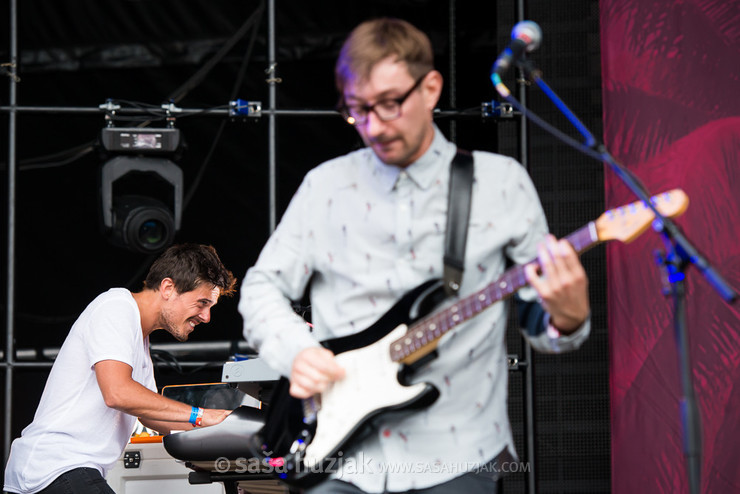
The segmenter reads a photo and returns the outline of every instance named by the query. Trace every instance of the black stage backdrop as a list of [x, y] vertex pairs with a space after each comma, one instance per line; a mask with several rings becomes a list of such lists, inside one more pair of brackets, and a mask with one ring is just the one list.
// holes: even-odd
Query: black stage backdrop
[[[336, 102], [332, 67], [343, 38], [360, 20], [383, 15], [406, 18], [430, 34], [446, 84], [440, 109], [470, 110], [471, 116], [437, 120], [442, 130], [464, 147], [497, 151], [519, 157], [519, 120], [481, 119], [480, 104], [497, 98], [488, 77], [491, 64], [503, 47], [517, 18], [514, 3], [435, 0], [276, 2], [276, 72], [268, 74], [266, 5], [257, 1], [161, 0], [157, 1], [25, 0], [19, 3], [19, 106], [96, 107], [111, 98], [125, 105], [159, 105], [173, 99], [180, 108], [224, 108], [234, 97], [268, 103], [268, 78], [277, 76], [277, 108], [331, 110]], [[138, 289], [150, 258], [112, 246], [99, 232], [98, 172], [103, 161], [94, 144], [104, 124], [103, 114], [19, 112], [17, 137], [15, 333], [17, 349], [55, 348], [61, 345], [74, 319], [96, 295], [114, 285]], [[210, 243], [216, 247], [226, 265], [241, 279], [269, 235], [268, 194], [268, 118], [236, 120], [206, 113], [176, 118], [188, 146], [178, 163], [184, 172], [187, 202], [177, 240]], [[535, 365], [537, 492], [609, 492], [609, 435], [604, 250], [599, 248], [583, 257], [591, 279], [595, 331], [583, 350], [568, 356], [536, 356]], [[601, 132], [601, 111], [598, 0], [561, 3], [527, 1], [525, 16], [539, 22], [545, 34], [542, 48], [533, 55], [549, 82], [599, 136]], [[562, 237], [603, 212], [603, 178], [601, 166], [577, 154], [536, 128], [530, 128], [528, 168], [541, 195], [553, 232]], [[280, 215], [306, 171], [322, 161], [360, 146], [359, 138], [338, 116], [279, 116], [277, 119], [277, 208]], [[16, 368], [13, 397], [13, 436], [30, 422], [48, 370]], [[212, 322], [193, 333], [191, 341], [236, 341], [242, 338], [236, 299], [225, 299], [214, 309]], [[518, 449], [524, 456], [522, 375], [512, 371], [510, 405]], [[159, 384], [220, 380], [220, 360], [211, 367], [184, 375], [162, 366], [157, 374]], [[531, 89], [528, 100], [535, 111], [557, 125], [566, 126], [544, 96]], [[0, 122], [2, 137], [2, 195], [7, 191], [7, 117]], [[505, 492], [524, 492], [525, 473], [510, 474]], [[194, 79], [230, 40], [234, 44], [203, 78]], [[1, 274], [6, 279], [7, 230], [3, 228]], [[8, 1], [0, 2], [0, 25], [7, 26]], [[8, 35], [0, 41], [0, 60], [8, 60]], [[510, 353], [522, 354], [515, 332], [509, 339]], [[171, 343], [169, 335], [155, 335], [153, 341]], [[7, 218], [7, 201], [2, 201], [2, 217]], [[3, 91], [0, 102], [8, 104], [8, 91]], [[514, 89], [514, 74], [504, 80]], [[2, 304], [6, 299], [6, 284], [2, 284]], [[257, 11], [255, 24], [244, 27]]]

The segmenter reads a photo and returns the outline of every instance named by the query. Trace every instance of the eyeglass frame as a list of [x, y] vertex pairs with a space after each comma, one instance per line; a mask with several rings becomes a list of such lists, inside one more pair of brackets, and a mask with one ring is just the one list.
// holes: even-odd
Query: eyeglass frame
[[[401, 96], [396, 98], [385, 98], [376, 102], [371, 105], [366, 104], [362, 105], [352, 105], [364, 110], [364, 115], [361, 120], [350, 114], [350, 106], [343, 100], [338, 106], [338, 110], [346, 121], [353, 126], [365, 124], [371, 111], [376, 114], [379, 120], [386, 122], [395, 120], [401, 117], [402, 113], [401, 109], [403, 104], [410, 96], [418, 88], [429, 73], [429, 71], [418, 78], [409, 90]], [[390, 118], [381, 116], [376, 110], [376, 106], [390, 102], [394, 103], [398, 106], [396, 115]]]

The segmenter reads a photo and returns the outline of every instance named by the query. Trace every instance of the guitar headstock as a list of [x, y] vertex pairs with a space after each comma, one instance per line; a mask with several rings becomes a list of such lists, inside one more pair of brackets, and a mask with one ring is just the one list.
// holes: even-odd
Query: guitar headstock
[[[641, 200], [626, 205], [606, 211], [595, 222], [599, 240], [604, 241], [617, 239], [625, 243], [631, 242], [648, 228], [654, 219], [655, 215]], [[675, 189], [652, 196], [651, 201], [660, 213], [666, 217], [673, 218], [679, 216], [687, 209], [689, 202], [688, 196], [680, 189]]]

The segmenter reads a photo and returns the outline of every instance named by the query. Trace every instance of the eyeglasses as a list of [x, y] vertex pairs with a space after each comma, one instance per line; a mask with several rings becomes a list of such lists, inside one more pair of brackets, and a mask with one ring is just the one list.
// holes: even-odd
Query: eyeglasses
[[338, 109], [347, 122], [352, 125], [365, 125], [370, 111], [374, 112], [379, 119], [385, 122], [395, 120], [401, 116], [401, 106], [406, 100], [420, 85], [428, 73], [421, 76], [405, 94], [397, 98], [389, 98], [381, 100], [371, 105], [348, 105], [344, 104]]

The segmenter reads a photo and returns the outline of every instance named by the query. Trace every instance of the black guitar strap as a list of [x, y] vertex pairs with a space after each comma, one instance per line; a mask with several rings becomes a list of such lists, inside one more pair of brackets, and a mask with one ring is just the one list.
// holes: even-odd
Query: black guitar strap
[[448, 296], [456, 295], [462, 282], [467, 234], [470, 212], [474, 166], [472, 154], [467, 151], [458, 149], [450, 167], [450, 179], [444, 261], [444, 288]]

